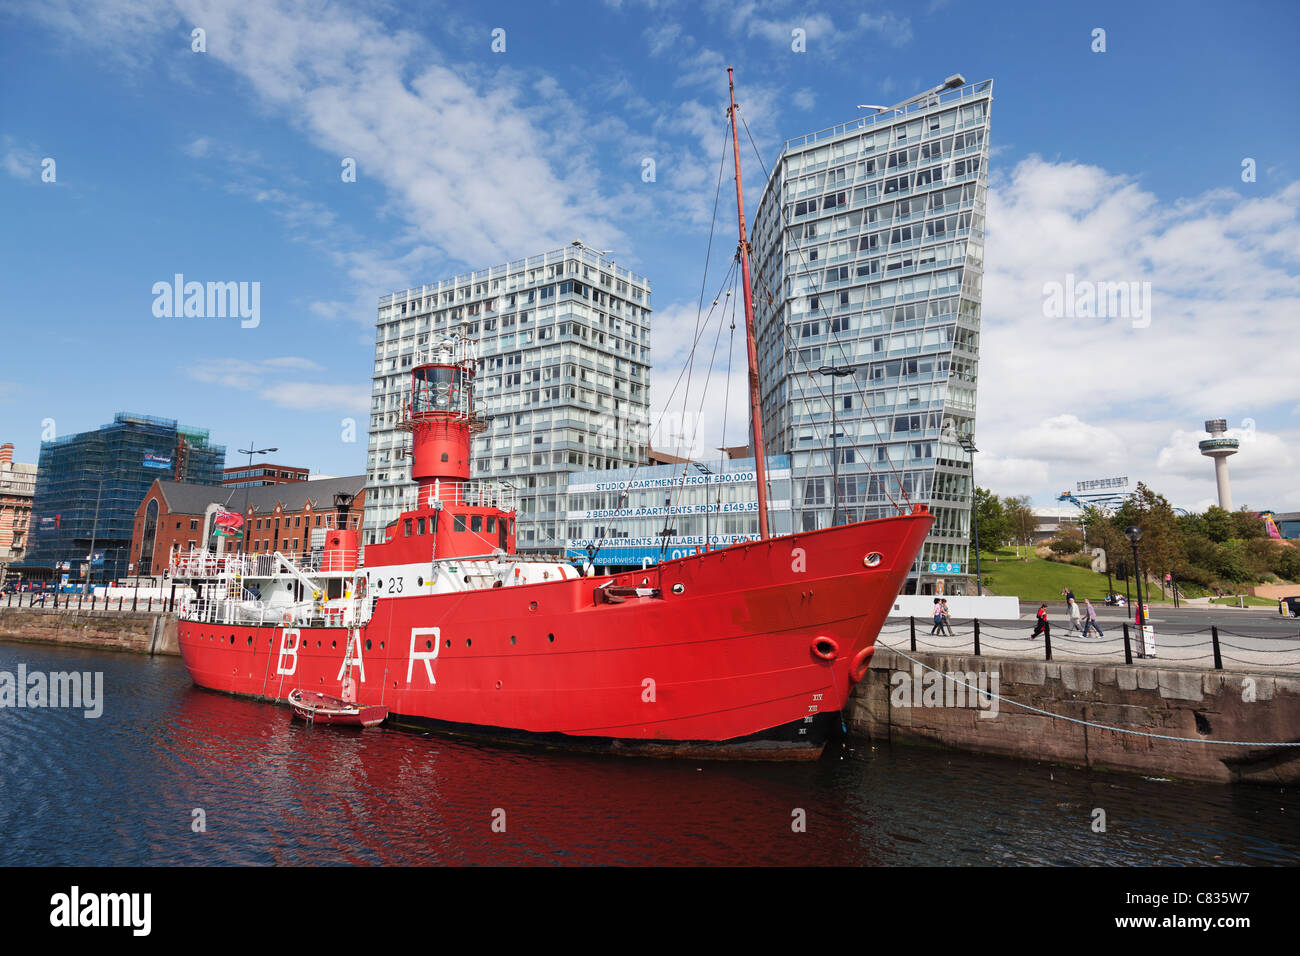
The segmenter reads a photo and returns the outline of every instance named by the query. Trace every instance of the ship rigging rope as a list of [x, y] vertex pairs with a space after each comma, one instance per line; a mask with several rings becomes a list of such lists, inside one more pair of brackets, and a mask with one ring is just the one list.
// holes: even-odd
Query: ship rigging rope
[[[871, 421], [879, 444], [885, 444], [878, 421], [873, 413], [865, 391], [855, 375], [851, 377], [860, 399], [861, 406]], [[827, 323], [828, 331], [841, 358], [845, 357], [845, 350], [834, 327], [828, 310], [821, 304], [819, 295], [819, 310]], [[811, 377], [817, 373], [800, 354], [798, 344], [788, 323], [782, 320], [781, 325], [790, 341], [790, 350], [804, 365]], [[890, 456], [886, 460], [904, 502], [910, 506], [911, 500], [901, 474]], [[741, 119], [754, 153], [766, 178], [767, 170], [743, 115]], [[850, 439], [850, 446], [859, 453], [870, 474], [875, 475], [876, 470], [867, 455], [861, 454], [862, 450], [854, 439]], [[809, 270], [809, 264], [804, 255], [802, 243], [796, 243], [794, 247], [798, 254], [804, 270]], [[900, 511], [907, 511], [894, 497], [886, 483], [882, 486], [891, 503]], [[775, 305], [770, 287], [764, 282], [764, 292], [770, 308]], [[818, 380], [813, 378], [822, 399], [826, 400], [825, 392]], [[806, 396], [806, 389], [800, 375], [800, 394]], [[838, 487], [833, 491], [838, 502], [840, 498]], [[783, 220], [782, 229], [789, 227], [789, 220]], [[813, 422], [814, 430], [817, 423]]]
[[[690, 448], [694, 448], [702, 420], [704, 403], [708, 395], [708, 386], [716, 361], [721, 332], [727, 317], [727, 306], [731, 307], [731, 326], [734, 331], [734, 320], [738, 297], [735, 293], [735, 286], [740, 277], [738, 271], [732, 270], [732, 288], [728, 290], [719, 319], [719, 325], [702, 389], [694, 427], [690, 437]], [[682, 479], [678, 485], [670, 486], [661, 553], [667, 550], [668, 543], [668, 531], [671, 524], [672, 508], [678, 487], [684, 495], [687, 474], [690, 464], [689, 460], [683, 463]], [[706, 524], [707, 520], [708, 491], [707, 486], [705, 490]], [[683, 424], [687, 411], [685, 397], [683, 403]], [[731, 368], [729, 362], [726, 389], [730, 387], [729, 373]], [[686, 437], [683, 430], [682, 437]]]
[[994, 699], [1023, 709], [1059, 720], [1122, 734], [1176, 742], [1191, 742], [1229, 746], [1262, 747], [1300, 747], [1300, 742], [1215, 740], [1200, 738], [1192, 738], [1150, 733], [1095, 722], [1063, 715], [1022, 703], [979, 688], [920, 661], [897, 648], [876, 640], [878, 644], [921, 667], [939, 674], [952, 683], [959, 684], [981, 696]]
[[[711, 250], [717, 218], [717, 209], [719, 205], [728, 136], [724, 134], [720, 156], [705, 263], [701, 281], [701, 290], [697, 308], [696, 328], [687, 362], [683, 366], [659, 416], [660, 423], [666, 417], [684, 377], [693, 366], [694, 355], [704, 330], [700, 325], [711, 260]], [[727, 273], [724, 277], [709, 313], [710, 317], [724, 289], [730, 281], [733, 285], [732, 274], [739, 264], [738, 254], [733, 257]], [[621, 492], [613, 510], [618, 511], [628, 497], [628, 490], [645, 460], [638, 460], [634, 466], [626, 488]], [[588, 566], [594, 565], [596, 556], [604, 546], [607, 536], [603, 535], [588, 547]], [[656, 431], [650, 424], [649, 435], [653, 435]], [[686, 395], [683, 399], [683, 411], [686, 406]], [[686, 391], [689, 395], [689, 377]], [[706, 317], [703, 325], [708, 326]], [[668, 541], [665, 535], [664, 545]]]
[[[704, 317], [703, 322], [697, 322], [695, 334], [691, 347], [691, 356], [695, 352], [713, 314], [723, 296], [723, 291], [729, 284], [734, 283], [733, 275], [737, 270], [738, 258], [733, 257], [731, 265], [723, 279], [714, 298], [708, 315]], [[684, 365], [664, 405], [659, 417], [661, 421], [672, 406], [674, 398], [681, 385], [687, 369]], [[602, 536], [593, 549], [589, 549], [589, 563], [594, 564], [594, 558], [603, 545], [607, 536]], [[638, 461], [626, 482], [629, 489], [644, 461]], [[616, 509], [621, 506], [623, 500], [627, 498], [627, 488], [620, 495]]]

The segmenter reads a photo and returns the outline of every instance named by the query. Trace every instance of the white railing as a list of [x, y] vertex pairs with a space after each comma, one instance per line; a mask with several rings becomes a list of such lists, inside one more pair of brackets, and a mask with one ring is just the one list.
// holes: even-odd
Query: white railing
[[[233, 552], [219, 554], [209, 551], [194, 549], [187, 552], [174, 554], [169, 564], [169, 578], [214, 578], [237, 575], [248, 577], [271, 577], [281, 572], [276, 553], [256, 553], [244, 554]], [[318, 573], [351, 572], [350, 559], [355, 557], [357, 568], [362, 564], [360, 548], [355, 552], [341, 553], [337, 550], [327, 552], [322, 549], [292, 552], [279, 552], [293, 566], [300, 570]]]
[[446, 503], [459, 502], [472, 507], [493, 507], [507, 511], [516, 510], [518, 489], [508, 483], [484, 479], [473, 479], [466, 481], [435, 481], [426, 495], [420, 496], [419, 505], [430, 508], [433, 501], [440, 500]]

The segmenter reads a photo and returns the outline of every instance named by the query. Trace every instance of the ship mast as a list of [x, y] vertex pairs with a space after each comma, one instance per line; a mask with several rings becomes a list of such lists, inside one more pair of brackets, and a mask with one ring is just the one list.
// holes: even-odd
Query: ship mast
[[728, 75], [730, 98], [729, 114], [732, 128], [739, 232], [739, 253], [741, 261], [749, 378], [750, 412], [756, 471], [760, 538], [769, 539], [765, 452], [762, 425], [757, 353], [754, 326], [749, 255], [749, 243], [746, 230], [734, 91], [733, 68], [728, 66]]

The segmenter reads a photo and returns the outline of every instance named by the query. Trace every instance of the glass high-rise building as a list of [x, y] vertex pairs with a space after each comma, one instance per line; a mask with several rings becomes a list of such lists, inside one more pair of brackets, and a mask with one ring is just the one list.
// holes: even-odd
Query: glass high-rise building
[[194, 484], [220, 486], [225, 462], [225, 446], [210, 444], [208, 430], [179, 426], [175, 420], [119, 412], [111, 423], [94, 430], [42, 442], [38, 462], [28, 553], [19, 566], [27, 577], [58, 577], [66, 571], [71, 580], [81, 579], [89, 555], [93, 554], [93, 577], [98, 583], [124, 577], [131, 573], [130, 554], [135, 514], [156, 477]]
[[645, 458], [648, 437], [651, 291], [649, 281], [577, 242], [569, 247], [384, 296], [378, 309], [363, 538], [365, 544], [383, 540], [383, 529], [415, 501], [409, 459], [403, 451], [410, 435], [399, 428], [403, 398], [409, 393], [411, 371], [423, 352], [448, 335], [459, 334], [479, 341], [479, 358], [475, 393], [477, 408], [489, 427], [473, 439], [473, 477], [506, 481], [518, 490], [517, 544], [520, 551], [563, 553], [566, 544], [567, 476], [571, 472], [615, 469], [635, 465]]
[[799, 528], [810, 529], [897, 513], [894, 502], [926, 502], [937, 518], [906, 588], [924, 593], [974, 588], [968, 565], [972, 462], [961, 441], [974, 435], [992, 80], [967, 85], [956, 76], [943, 86], [888, 109], [786, 143], [761, 197], [752, 230], [756, 330], [761, 371], [764, 438], [769, 454], [789, 453]]

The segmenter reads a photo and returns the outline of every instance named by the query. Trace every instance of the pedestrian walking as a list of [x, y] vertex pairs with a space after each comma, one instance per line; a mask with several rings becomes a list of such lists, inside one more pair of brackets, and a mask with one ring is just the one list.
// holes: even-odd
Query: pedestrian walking
[[941, 608], [943, 624], [946, 631], [949, 636], [955, 636], [951, 624], [951, 618], [946, 598], [940, 601], [940, 608]]
[[1083, 637], [1087, 637], [1090, 629], [1095, 629], [1098, 637], [1103, 639], [1104, 635], [1098, 624], [1097, 619], [1096, 612], [1089, 599], [1085, 599], [1084, 622]]
[[942, 634], [943, 624], [943, 611], [940, 602], [940, 598], [936, 597], [933, 603], [932, 621], [933, 623], [931, 635]]
[[1036, 639], [1039, 634], [1047, 631], [1049, 627], [1047, 616], [1047, 604], [1043, 602], [1037, 612], [1037, 623], [1031, 635], [1031, 640]]
[[1072, 596], [1068, 599], [1068, 611], [1070, 624], [1069, 631], [1071, 634], [1076, 630], [1082, 631], [1081, 618], [1082, 617], [1079, 606]]

